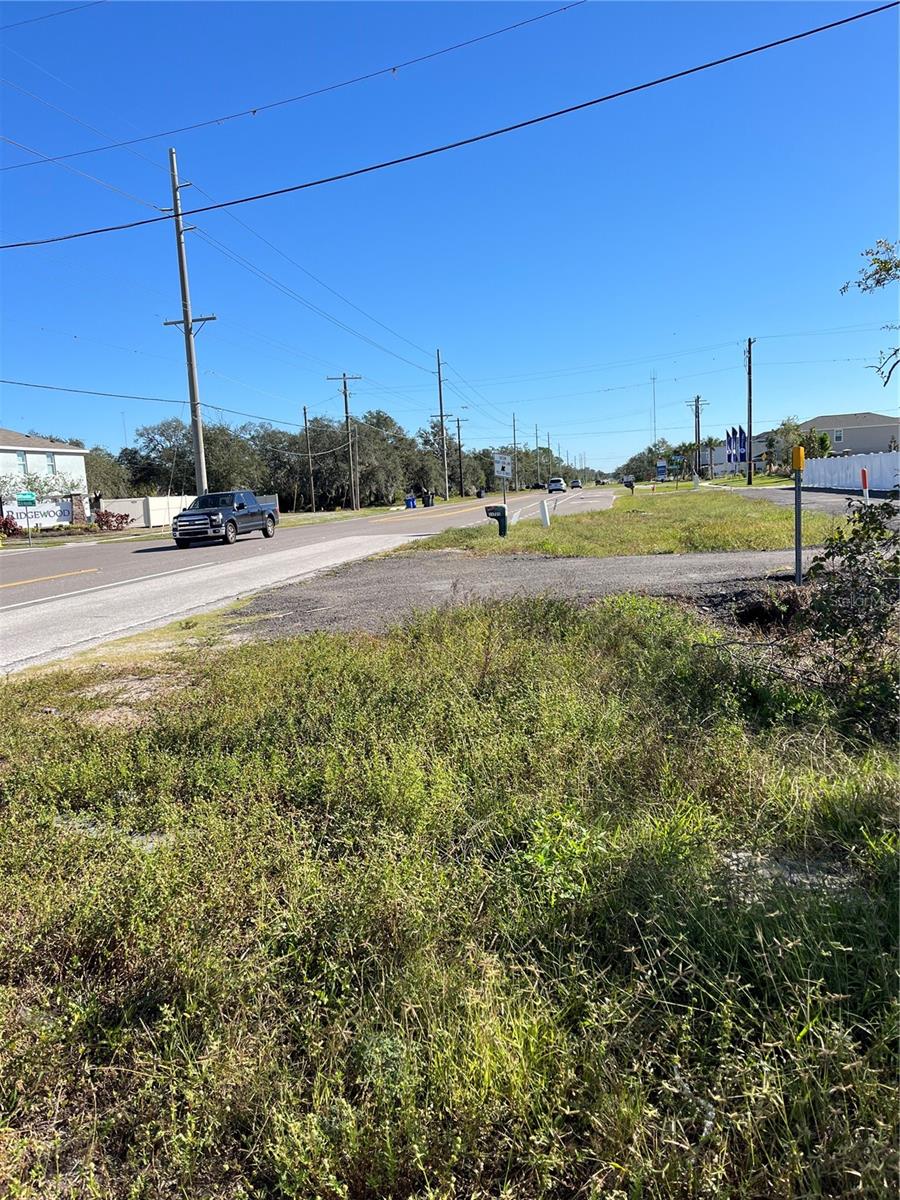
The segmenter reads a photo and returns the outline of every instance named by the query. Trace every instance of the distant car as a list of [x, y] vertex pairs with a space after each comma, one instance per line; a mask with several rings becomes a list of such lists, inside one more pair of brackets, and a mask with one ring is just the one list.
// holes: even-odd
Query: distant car
[[572, 489], [581, 489], [583, 486], [581, 480], [576, 478], [571, 481], [569, 485]]
[[567, 491], [567, 486], [564, 480], [560, 477], [554, 477], [549, 480], [547, 489], [549, 493], [561, 492], [564, 493]]

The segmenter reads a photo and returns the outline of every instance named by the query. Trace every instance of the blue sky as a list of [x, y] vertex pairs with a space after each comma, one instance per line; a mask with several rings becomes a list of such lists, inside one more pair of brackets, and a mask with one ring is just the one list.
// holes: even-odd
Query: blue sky
[[[673, 442], [692, 435], [686, 400], [701, 393], [707, 430], [718, 434], [744, 414], [743, 341], [756, 335], [754, 383], [757, 430], [790, 414], [896, 408], [897, 395], [866, 368], [891, 338], [878, 327], [896, 318], [896, 295], [839, 294], [876, 237], [897, 237], [897, 10], [765, 54], [476, 146], [342, 183], [241, 207], [234, 214], [295, 261], [291, 263], [224, 212], [196, 218], [203, 232], [385, 349], [378, 349], [253, 275], [195, 233], [188, 236], [194, 313], [219, 316], [197, 338], [203, 402], [295, 422], [304, 403], [315, 413], [338, 416], [342, 403], [327, 375], [357, 373], [353, 411], [382, 406], [413, 431], [436, 410], [433, 350], [439, 346], [448, 365], [447, 408], [465, 417], [464, 443], [507, 443], [515, 410], [523, 440], [533, 441], [535, 423], [570, 455], [609, 470], [652, 437], [650, 372], [657, 373], [657, 428]], [[198, 131], [68, 161], [95, 181], [49, 162], [2, 174], [4, 242], [138, 219], [169, 203], [166, 148], [176, 146], [181, 174], [219, 200], [264, 191], [436, 145], [596, 96], [860, 11], [865, 3], [589, 3], [448, 55], [315, 98]], [[479, 35], [556, 7], [545, 3], [105, 3], [3, 32], [4, 136], [47, 156], [210, 118], [324, 86]], [[161, 322], [180, 315], [174, 238], [167, 224], [2, 254], [3, 375], [7, 378], [184, 400], [186, 391], [181, 335]], [[117, 450], [136, 427], [184, 411], [178, 406], [3, 388], [3, 425], [73, 436]], [[61, 2], [1, 5], [5, 25], [68, 7]], [[3, 166], [35, 157], [4, 143]], [[365, 312], [365, 316], [303, 272], [297, 263]]]

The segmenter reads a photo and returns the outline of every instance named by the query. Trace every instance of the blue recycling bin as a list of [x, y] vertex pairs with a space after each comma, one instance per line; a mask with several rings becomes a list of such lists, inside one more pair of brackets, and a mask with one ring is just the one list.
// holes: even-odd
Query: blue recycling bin
[[405, 501], [405, 505], [406, 509], [416, 509], [416, 501], [414, 496], [407, 496]]

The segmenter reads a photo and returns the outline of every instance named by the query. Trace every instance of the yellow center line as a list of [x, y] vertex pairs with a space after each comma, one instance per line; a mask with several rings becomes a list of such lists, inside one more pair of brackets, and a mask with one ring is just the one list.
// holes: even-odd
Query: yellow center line
[[25, 580], [5, 583], [0, 584], [0, 588], [6, 588], [29, 585], [61, 578], [90, 573], [95, 573], [99, 568], [86, 568], [52, 575]]

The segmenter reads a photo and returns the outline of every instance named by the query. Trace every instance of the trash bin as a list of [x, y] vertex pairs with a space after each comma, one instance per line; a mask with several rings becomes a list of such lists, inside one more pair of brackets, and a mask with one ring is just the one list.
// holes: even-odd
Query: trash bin
[[434, 493], [426, 490], [423, 494], [423, 507], [429, 508], [434, 506]]
[[405, 501], [405, 505], [406, 509], [416, 509], [416, 501], [414, 495], [408, 495]]
[[476, 497], [480, 499], [485, 497], [486, 493], [484, 488], [479, 488], [476, 492]]

